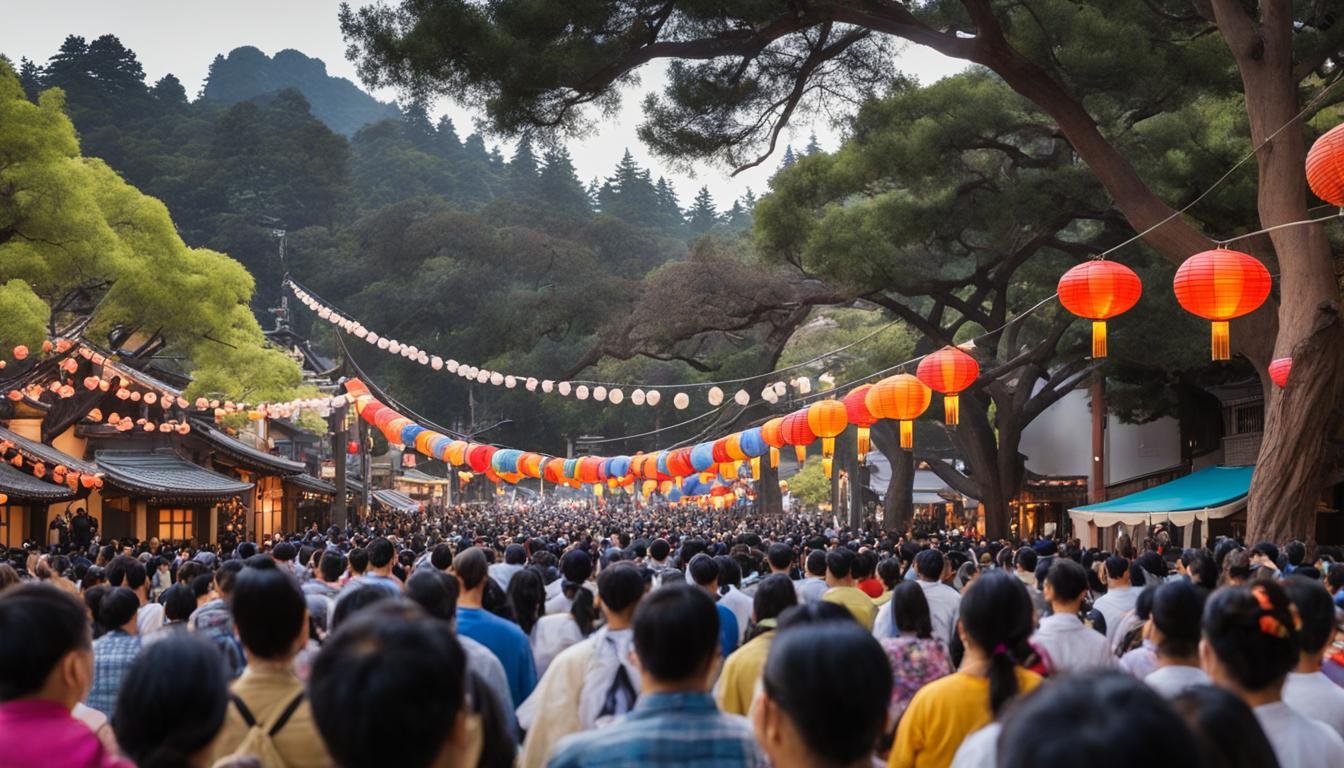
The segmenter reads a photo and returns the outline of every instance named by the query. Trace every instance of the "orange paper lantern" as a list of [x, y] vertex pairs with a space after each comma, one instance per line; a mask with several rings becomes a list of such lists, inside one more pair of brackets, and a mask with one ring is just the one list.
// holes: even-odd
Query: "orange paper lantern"
[[1225, 360], [1230, 358], [1230, 337], [1228, 321], [1252, 312], [1263, 304], [1270, 294], [1272, 281], [1268, 271], [1260, 261], [1245, 253], [1222, 248], [1201, 252], [1187, 259], [1177, 270], [1173, 283], [1175, 295], [1181, 306], [1191, 313], [1212, 321], [1212, 359]]
[[945, 412], [945, 424], [957, 425], [959, 421], [959, 393], [972, 385], [979, 376], [980, 368], [975, 358], [957, 347], [947, 346], [924, 357], [917, 368], [917, 378], [932, 389], [944, 394]]
[[847, 412], [844, 402], [834, 399], [825, 399], [812, 404], [806, 409], [806, 419], [809, 429], [816, 435], [822, 438], [822, 457], [832, 456], [834, 452], [834, 438], [842, 433], [848, 425]]
[[762, 426], [762, 439], [769, 446], [776, 449], [783, 447], [786, 444], [783, 432], [783, 417], [777, 417], [769, 420]]
[[1059, 280], [1057, 289], [1061, 304], [1073, 314], [1093, 320], [1092, 358], [1107, 357], [1107, 337], [1106, 320], [1126, 312], [1136, 304], [1142, 293], [1141, 280], [1133, 270], [1120, 263], [1104, 260], [1095, 260], [1082, 263], [1068, 270]]
[[1313, 144], [1307, 155], [1305, 163], [1307, 182], [1313, 193], [1326, 202], [1338, 207], [1344, 208], [1344, 125], [1339, 125], [1319, 137]]
[[865, 402], [870, 413], [878, 418], [894, 419], [900, 422], [900, 446], [906, 450], [913, 447], [913, 426], [912, 421], [926, 411], [931, 400], [932, 390], [917, 378], [909, 374], [900, 374], [878, 381], [867, 393]]

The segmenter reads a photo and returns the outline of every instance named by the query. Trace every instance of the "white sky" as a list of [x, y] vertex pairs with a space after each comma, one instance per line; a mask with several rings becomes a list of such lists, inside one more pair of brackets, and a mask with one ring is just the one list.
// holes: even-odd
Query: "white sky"
[[[352, 64], [344, 58], [345, 47], [336, 18], [340, 0], [235, 0], [226, 4], [185, 0], [0, 0], [0, 51], [17, 63], [23, 55], [41, 64], [54, 53], [67, 34], [78, 34], [90, 39], [111, 32], [136, 53], [151, 83], [170, 71], [179, 78], [192, 98], [199, 91], [213, 56], [250, 44], [270, 55], [289, 47], [325, 61], [328, 73], [358, 82]], [[582, 182], [609, 175], [626, 147], [630, 149], [642, 165], [653, 167], [653, 176], [667, 175], [685, 206], [701, 185], [708, 186], [721, 210], [750, 186], [759, 194], [767, 188], [767, 180], [779, 163], [777, 157], [732, 178], [723, 167], [702, 165], [692, 175], [667, 172], [653, 161], [636, 136], [642, 96], [662, 86], [661, 70], [650, 66], [641, 71], [642, 83], [626, 92], [620, 113], [598, 124], [592, 134], [567, 142]], [[963, 69], [964, 62], [943, 57], [925, 48], [911, 47], [901, 56], [900, 67], [927, 83]], [[820, 119], [816, 124], [796, 124], [784, 139], [800, 149], [814, 130], [824, 149], [836, 148], [840, 134]], [[462, 137], [471, 132], [475, 115], [471, 110], [441, 102], [436, 111], [450, 113]], [[395, 100], [394, 92], [374, 92], [381, 101]]]

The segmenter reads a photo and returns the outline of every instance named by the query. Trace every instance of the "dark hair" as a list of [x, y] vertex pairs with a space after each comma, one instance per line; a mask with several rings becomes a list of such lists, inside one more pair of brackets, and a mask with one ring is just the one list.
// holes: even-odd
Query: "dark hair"
[[287, 541], [281, 541], [273, 547], [272, 554], [275, 560], [287, 562], [293, 560], [297, 554], [296, 547], [291, 543]]
[[1245, 701], [1230, 691], [1210, 685], [1188, 687], [1173, 698], [1171, 704], [1193, 733], [1194, 739], [1204, 757], [1203, 765], [1224, 768], [1279, 768], [1279, 762], [1267, 737], [1253, 711]]
[[322, 580], [328, 582], [334, 582], [338, 580], [345, 568], [344, 558], [340, 553], [332, 551], [323, 552], [319, 561], [319, 569]]
[[474, 546], [465, 549], [457, 554], [453, 561], [453, 568], [455, 573], [460, 580], [464, 589], [469, 590], [474, 589], [486, 579], [488, 574], [488, 565], [483, 552], [480, 548]]
[[335, 601], [333, 608], [328, 619], [329, 631], [333, 631], [346, 620], [371, 605], [387, 600], [395, 599], [387, 590], [377, 587], [365, 585], [356, 587], [342, 592]]
[[117, 587], [126, 586], [134, 590], [144, 585], [147, 576], [145, 566], [134, 558], [124, 555], [118, 555], [112, 559], [105, 570], [106, 577], [110, 586]]
[[643, 598], [636, 609], [633, 620], [634, 645], [642, 668], [658, 680], [667, 682], [684, 681], [705, 670], [719, 649], [719, 616], [714, 602], [705, 591], [686, 584], [677, 583], [661, 587]]
[[1286, 545], [1284, 549], [1289, 564], [1293, 566], [1297, 566], [1302, 564], [1306, 555], [1306, 549], [1304, 543], [1297, 540], [1293, 540]]
[[1024, 585], [1014, 576], [1002, 571], [990, 571], [977, 579], [965, 592], [960, 603], [960, 623], [964, 632], [991, 659], [988, 673], [991, 711], [996, 715], [1007, 701], [1018, 693], [1016, 665], [1012, 654], [1023, 646], [1034, 630], [1033, 623], [1034, 607]]
[[1344, 563], [1333, 563], [1327, 568], [1326, 579], [1327, 584], [1337, 589], [1344, 588]]
[[798, 604], [797, 593], [792, 582], [786, 574], [774, 573], [761, 580], [757, 585], [752, 604], [755, 619], [758, 623], [767, 619], [775, 619], [787, 609]]
[[[400, 602], [389, 602], [363, 610], [331, 634], [313, 662], [308, 688], [313, 718], [334, 762], [342, 766], [396, 765], [417, 768], [430, 765], [443, 748], [446, 733], [464, 706], [468, 676], [465, 653], [446, 623], [430, 618], [416, 605]], [[385, 738], [394, 732], [398, 738]]]
[[527, 559], [527, 554], [525, 548], [519, 544], [511, 544], [506, 547], [504, 557], [504, 563], [509, 564], [520, 565], [525, 563]]
[[367, 546], [366, 550], [369, 559], [369, 563], [372, 567], [381, 568], [388, 565], [396, 555], [396, 551], [390, 541], [381, 536], [373, 539]]
[[[515, 621], [525, 634], [530, 635], [533, 627], [545, 611], [546, 591], [544, 580], [539, 572], [532, 568], [522, 568], [509, 581], [507, 596]], [[580, 588], [582, 592], [588, 590]]]
[[45, 584], [25, 584], [0, 592], [0, 702], [25, 697], [41, 689], [49, 675], [61, 660], [72, 651], [90, 649], [91, 636], [84, 605], [75, 597], [57, 587]]
[[945, 566], [945, 559], [942, 553], [936, 549], [926, 549], [915, 556], [916, 571], [920, 577], [928, 581], [937, 581], [941, 576]]
[[136, 618], [140, 606], [139, 599], [131, 589], [126, 587], [114, 587], [107, 592], [99, 603], [98, 612], [98, 621], [108, 631], [119, 629]]
[[431, 552], [430, 562], [433, 567], [441, 571], [445, 570], [451, 566], [453, 558], [452, 549], [446, 544], [441, 543], [434, 546]]
[[1044, 581], [1051, 587], [1055, 599], [1065, 603], [1074, 601], [1084, 594], [1088, 588], [1087, 571], [1079, 564], [1066, 558], [1058, 558], [1049, 567]]
[[904, 632], [912, 632], [919, 638], [927, 639], [932, 637], [932, 625], [929, 605], [923, 588], [913, 581], [902, 581], [893, 591], [890, 599], [892, 624], [895, 635]]
[[1298, 634], [1299, 650], [1308, 654], [1318, 654], [1332, 638], [1334, 631], [1335, 605], [1328, 591], [1318, 582], [1304, 576], [1295, 574], [1282, 581], [1283, 590], [1290, 601], [1296, 608], [1301, 620], [1301, 629]]
[[1266, 557], [1277, 564], [1279, 556], [1279, 551], [1277, 546], [1271, 542], [1266, 541], [1255, 544], [1250, 551], [1250, 555], [1259, 554]]
[[787, 609], [778, 617], [778, 630], [796, 626], [834, 621], [859, 623], [850, 611], [839, 604], [825, 601], [817, 601], [808, 603], [803, 603]]
[[179, 582], [171, 586], [164, 592], [161, 600], [164, 607], [164, 615], [168, 621], [186, 621], [196, 608], [196, 596], [190, 585]]
[[214, 579], [219, 591], [223, 595], [227, 595], [231, 593], [238, 574], [243, 570], [244, 566], [240, 560], [228, 560], [223, 563], [214, 575]]
[[597, 581], [598, 593], [605, 608], [615, 612], [622, 612], [639, 601], [644, 596], [644, 578], [637, 567], [629, 563], [619, 563], [605, 569], [600, 573]]
[[696, 584], [703, 587], [715, 582], [720, 578], [720, 570], [712, 557], [701, 552], [690, 559], [688, 566], [688, 572]]
[[669, 556], [671, 549], [669, 542], [661, 538], [657, 538], [649, 546], [648, 552], [651, 558], [657, 561], [663, 561]]
[[808, 574], [824, 575], [827, 569], [827, 556], [825, 551], [818, 549], [811, 551], [806, 558], [805, 569]]
[[359, 547], [355, 547], [350, 550], [348, 556], [348, 563], [351, 570], [358, 574], [362, 574], [367, 570], [369, 563], [369, 556], [366, 550]]
[[893, 590], [902, 581], [901, 572], [901, 566], [899, 560], [893, 557], [887, 557], [879, 562], [876, 569], [878, 576], [886, 589]]
[[1015, 558], [1015, 565], [1020, 569], [1030, 572], [1034, 574], [1038, 561], [1038, 556], [1034, 549], [1028, 546], [1024, 546], [1018, 549]]
[[1202, 588], [1210, 592], [1217, 588], [1219, 577], [1218, 565], [1214, 561], [1207, 553], [1200, 551], [1186, 563], [1186, 567], [1192, 581]]
[[809, 751], [822, 764], [850, 764], [871, 753], [883, 729], [893, 684], [891, 669], [884, 651], [872, 635], [855, 622], [824, 622], [796, 626], [778, 633], [771, 646], [762, 674], [762, 683], [766, 694], [791, 720]]
[[770, 565], [779, 570], [787, 569], [792, 565], [794, 554], [792, 547], [783, 543], [775, 543], [770, 546], [767, 552], [767, 559]]
[[189, 634], [178, 634], [144, 648], [125, 675], [117, 696], [117, 703], [111, 722], [118, 746], [141, 768], [187, 768], [191, 756], [211, 744], [224, 721], [228, 699], [228, 677], [222, 656], [214, 645]]
[[591, 556], [585, 551], [581, 549], [575, 549], [567, 552], [560, 558], [559, 569], [564, 580], [576, 585], [584, 583], [592, 575], [593, 565]]
[[408, 598], [422, 607], [430, 616], [450, 622], [454, 622], [459, 589], [457, 581], [452, 575], [437, 569], [417, 569], [406, 582], [406, 592]]
[[229, 602], [236, 629], [243, 645], [254, 655], [264, 659], [284, 658], [292, 650], [296, 638], [304, 628], [307, 605], [299, 585], [291, 574], [274, 567], [259, 567], [249, 566], [236, 577]]
[[742, 571], [737, 561], [729, 556], [721, 555], [715, 557], [714, 560], [719, 569], [719, 584], [720, 588], [724, 588], [730, 585], [740, 585]]
[[1155, 587], [1150, 614], [1154, 627], [1161, 633], [1162, 639], [1157, 649], [1161, 655], [1176, 658], [1185, 658], [1197, 653], [1200, 636], [1200, 623], [1207, 594], [1200, 588], [1185, 580], [1174, 580]]
[[1221, 663], [1241, 687], [1249, 691], [1258, 691], [1281, 684], [1286, 674], [1296, 666], [1298, 659], [1298, 641], [1288, 598], [1281, 587], [1272, 581], [1258, 581], [1254, 584], [1219, 589], [1210, 596], [1206, 604], [1202, 621], [1203, 633]]
[[855, 558], [855, 553], [846, 547], [838, 546], [825, 554], [826, 571], [838, 579], [843, 579], [851, 576]]
[[1127, 674], [1094, 670], [1087, 675], [1066, 675], [1041, 686], [1006, 713], [998, 743], [998, 765], [1002, 768], [1070, 768], [1078, 764], [1080, 755], [1086, 755], [1088, 764], [1097, 768], [1127, 768], [1138, 765], [1190, 766], [1202, 764], [1191, 733], [1165, 700], [1151, 688]]
[[1129, 572], [1130, 564], [1128, 560], [1123, 557], [1116, 555], [1112, 555], [1105, 560], [1105, 568], [1109, 579], [1118, 579]]

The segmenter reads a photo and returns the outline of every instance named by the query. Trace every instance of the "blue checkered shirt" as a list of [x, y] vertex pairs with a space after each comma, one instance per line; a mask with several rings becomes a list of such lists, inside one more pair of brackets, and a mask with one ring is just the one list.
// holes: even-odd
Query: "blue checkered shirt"
[[109, 719], [113, 716], [118, 692], [126, 674], [141, 649], [140, 638], [118, 629], [111, 631], [94, 641], [94, 673], [92, 686], [84, 704], [105, 714]]
[[707, 693], [642, 694], [630, 713], [610, 726], [569, 736], [559, 742], [547, 768], [618, 768], [692, 766], [699, 768], [764, 768], [768, 763], [756, 744], [750, 725], [744, 717], [722, 713]]

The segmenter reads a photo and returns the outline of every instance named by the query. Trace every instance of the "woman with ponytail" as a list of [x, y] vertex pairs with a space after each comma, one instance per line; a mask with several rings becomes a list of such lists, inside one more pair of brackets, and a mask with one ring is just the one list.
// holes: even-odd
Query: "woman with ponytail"
[[140, 768], [203, 768], [211, 763], [210, 747], [224, 720], [228, 701], [227, 675], [220, 652], [209, 643], [185, 633], [144, 648], [127, 674], [118, 695], [118, 705], [111, 722], [120, 749]]
[[977, 578], [962, 596], [956, 634], [965, 650], [957, 672], [930, 683], [917, 692], [902, 716], [888, 762], [889, 768], [947, 768], [966, 736], [990, 723], [1014, 696], [1037, 687], [1042, 678], [1019, 664], [1030, 650], [1027, 642], [1033, 631], [1033, 605], [1023, 583], [1004, 571], [989, 571]]

